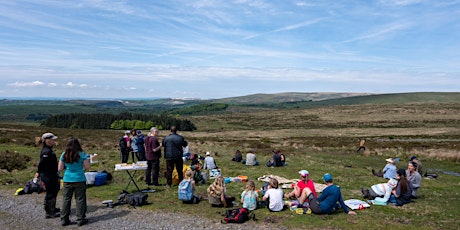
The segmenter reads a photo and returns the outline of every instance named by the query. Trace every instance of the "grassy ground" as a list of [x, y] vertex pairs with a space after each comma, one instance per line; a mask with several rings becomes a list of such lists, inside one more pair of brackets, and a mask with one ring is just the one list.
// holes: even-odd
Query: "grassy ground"
[[[397, 163], [398, 168], [406, 168], [408, 158], [412, 155], [418, 155], [427, 171], [440, 174], [437, 180], [423, 179], [419, 198], [413, 203], [402, 207], [386, 206], [375, 206], [359, 212], [357, 216], [348, 216], [342, 212], [331, 215], [297, 215], [287, 210], [279, 213], [270, 213], [265, 209], [255, 210], [258, 221], [269, 222], [294, 228], [303, 228], [307, 225], [311, 228], [349, 229], [378, 228], [405, 229], [458, 229], [460, 222], [456, 217], [460, 206], [459, 195], [460, 177], [444, 173], [449, 172], [459, 173], [460, 123], [458, 117], [459, 105], [449, 105], [394, 107], [378, 107], [369, 105], [358, 107], [353, 106], [322, 108], [306, 110], [275, 111], [269, 114], [262, 113], [193, 117], [197, 122], [198, 131], [182, 133], [190, 143], [191, 150], [202, 154], [211, 150], [225, 177], [245, 175], [254, 180], [263, 175], [273, 174], [290, 179], [297, 179], [299, 169], [308, 169], [314, 182], [321, 182], [322, 175], [327, 172], [333, 174], [336, 184], [341, 186], [344, 199], [361, 198], [360, 187], [367, 187], [385, 180], [372, 176], [370, 170], [383, 168], [387, 157], [401, 157], [401, 162]], [[88, 197], [98, 200], [115, 199], [128, 182], [128, 175], [122, 171], [114, 172], [114, 165], [120, 161], [116, 144], [121, 132], [106, 130], [84, 130], [52, 129], [26, 124], [11, 124], [0, 123], [0, 152], [19, 156], [26, 155], [33, 159], [21, 169], [10, 172], [3, 169], [0, 173], [0, 181], [3, 187], [13, 191], [32, 178], [39, 156], [40, 147], [33, 147], [33, 138], [47, 131], [54, 132], [59, 138], [60, 145], [55, 148], [56, 153], [63, 152], [65, 139], [73, 135], [80, 138], [86, 153], [98, 153], [100, 163], [92, 166], [92, 170], [107, 170], [115, 177], [108, 185], [88, 188]], [[141, 208], [147, 209], [198, 214], [212, 219], [220, 220], [225, 208], [211, 208], [207, 202], [202, 202], [194, 206], [181, 204], [177, 199], [177, 188], [156, 187], [157, 192], [149, 194], [149, 201], [153, 204]], [[236, 149], [247, 152], [249, 148], [255, 148], [261, 166], [249, 167], [230, 161]], [[288, 166], [281, 168], [269, 168], [263, 165], [271, 157], [271, 149], [280, 148], [287, 157]], [[239, 197], [244, 188], [244, 183], [228, 183], [228, 195]], [[366, 138], [367, 151], [359, 154], [355, 152], [359, 138]], [[143, 171], [139, 171], [135, 178], [141, 188], [145, 188]], [[209, 184], [197, 186], [197, 193], [204, 195]], [[163, 173], [165, 168], [164, 159], [161, 163], [160, 183], [165, 184]], [[169, 133], [163, 130], [159, 136], [164, 137]], [[262, 182], [256, 181], [257, 187], [262, 187]], [[131, 185], [128, 190], [133, 192], [135, 187]]]

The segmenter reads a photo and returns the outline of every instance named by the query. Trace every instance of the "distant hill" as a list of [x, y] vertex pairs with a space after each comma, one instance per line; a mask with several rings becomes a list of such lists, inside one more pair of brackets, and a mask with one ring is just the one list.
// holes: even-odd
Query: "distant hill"
[[210, 100], [213, 102], [235, 104], [248, 104], [279, 103], [287, 102], [310, 101], [317, 101], [330, 99], [351, 97], [354, 96], [360, 96], [373, 95], [369, 93], [330, 93], [324, 92], [310, 93], [288, 92], [285, 93], [269, 94], [255, 94], [237, 97], [233, 97], [218, 99]]
[[135, 100], [131, 99], [95, 100], [14, 100], [8, 99], [0, 100], [0, 121], [38, 121], [55, 114], [70, 113], [111, 113], [116, 114], [122, 112], [127, 112], [149, 114], [165, 114], [184, 115], [189, 116], [222, 113], [229, 113], [250, 112], [255, 110], [268, 109], [278, 109], [307, 108], [323, 106], [346, 105], [375, 104], [399, 104], [422, 103], [460, 103], [460, 92], [445, 93], [439, 92], [404, 93], [388, 94], [350, 93], [323, 93], [325, 92], [311, 93], [287, 92], [288, 93], [268, 94], [256, 94], [244, 96], [208, 100], [194, 99], [160, 98], [162, 99], [143, 99]]

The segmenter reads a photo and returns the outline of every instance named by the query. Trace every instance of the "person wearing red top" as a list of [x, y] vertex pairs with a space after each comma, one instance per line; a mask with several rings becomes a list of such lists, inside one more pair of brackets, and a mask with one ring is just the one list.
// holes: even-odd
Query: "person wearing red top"
[[284, 196], [289, 199], [294, 196], [299, 202], [299, 206], [303, 206], [303, 202], [307, 201], [307, 197], [309, 193], [305, 188], [309, 188], [309, 191], [317, 198], [317, 194], [315, 188], [314, 183], [312, 180], [308, 179], [309, 173], [307, 170], [302, 170], [298, 172], [301, 177], [301, 180], [294, 186], [294, 190], [289, 193], [285, 194]]

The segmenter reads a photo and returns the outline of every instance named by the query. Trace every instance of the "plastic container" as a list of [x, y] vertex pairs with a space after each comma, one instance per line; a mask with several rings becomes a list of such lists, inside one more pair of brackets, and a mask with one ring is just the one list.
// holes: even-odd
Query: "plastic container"
[[93, 185], [95, 182], [96, 174], [97, 176], [98, 172], [86, 172], [85, 174], [86, 180], [86, 184], [91, 185]]
[[105, 173], [98, 173], [95, 178], [94, 185], [96, 186], [105, 185], [106, 183], [107, 174]]

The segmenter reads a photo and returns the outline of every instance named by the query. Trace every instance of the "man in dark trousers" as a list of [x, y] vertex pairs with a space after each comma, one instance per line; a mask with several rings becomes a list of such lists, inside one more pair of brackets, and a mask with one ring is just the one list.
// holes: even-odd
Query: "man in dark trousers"
[[166, 176], [167, 184], [170, 188], [172, 184], [172, 176], [174, 168], [174, 165], [178, 173], [178, 177], [179, 181], [183, 181], [183, 158], [182, 160], [183, 152], [183, 147], [188, 145], [183, 136], [177, 134], [176, 126], [171, 126], [170, 131], [172, 133], [163, 139], [162, 144], [164, 148], [164, 157], [166, 161]]
[[145, 147], [146, 151], [145, 155], [147, 162], [147, 168], [146, 172], [145, 181], [147, 185], [153, 185], [158, 186], [159, 184], [158, 180], [159, 176], [160, 165], [161, 149], [162, 145], [158, 140], [158, 135], [159, 131], [156, 127], [152, 127], [148, 135], [145, 139]]

